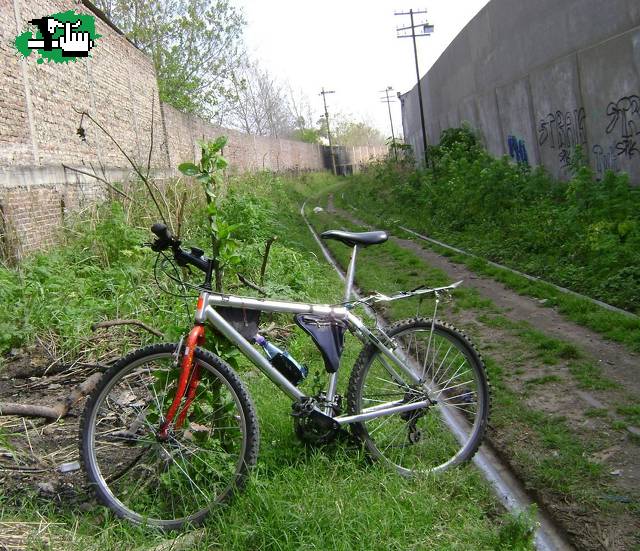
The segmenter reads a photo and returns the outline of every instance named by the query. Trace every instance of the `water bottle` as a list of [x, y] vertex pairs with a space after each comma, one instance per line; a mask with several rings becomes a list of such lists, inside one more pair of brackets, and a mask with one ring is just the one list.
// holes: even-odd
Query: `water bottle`
[[269, 342], [262, 336], [258, 334], [254, 338], [255, 342], [263, 348], [272, 365], [294, 385], [298, 385], [307, 376], [308, 372], [307, 367], [298, 363], [287, 351], [283, 351], [273, 344]]

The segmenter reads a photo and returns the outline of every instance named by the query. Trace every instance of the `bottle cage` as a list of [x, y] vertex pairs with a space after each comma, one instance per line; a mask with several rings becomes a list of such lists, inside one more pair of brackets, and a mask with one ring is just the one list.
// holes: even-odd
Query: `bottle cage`
[[322, 354], [327, 372], [334, 373], [338, 370], [341, 356], [344, 346], [344, 336], [347, 326], [344, 321], [312, 314], [297, 314], [294, 319], [298, 326], [310, 335], [316, 346]]

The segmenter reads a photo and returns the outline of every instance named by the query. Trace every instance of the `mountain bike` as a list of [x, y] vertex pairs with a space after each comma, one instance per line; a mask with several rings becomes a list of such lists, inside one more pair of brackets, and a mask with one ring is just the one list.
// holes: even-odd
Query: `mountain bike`
[[[383, 231], [355, 233], [333, 230], [322, 233], [321, 238], [337, 240], [353, 248], [346, 278], [344, 302], [337, 304], [311, 304], [212, 292], [212, 263], [199, 248], [184, 249], [162, 223], [151, 227], [156, 238], [151, 247], [160, 254], [170, 255], [178, 266], [193, 266], [206, 274], [204, 284], [199, 289], [193, 329], [178, 343], [154, 344], [128, 354], [109, 369], [87, 401], [80, 428], [82, 464], [99, 500], [121, 517], [137, 523], [173, 530], [200, 522], [212, 508], [224, 502], [245, 485], [250, 469], [257, 462], [259, 431], [256, 410], [245, 384], [225, 360], [202, 347], [207, 324], [236, 348], [290, 398], [296, 434], [307, 443], [328, 443], [349, 426], [371, 456], [406, 477], [438, 472], [470, 459], [481, 444], [488, 418], [490, 397], [484, 364], [477, 350], [462, 333], [436, 318], [439, 299], [462, 283], [436, 288], [422, 287], [388, 296], [377, 292], [365, 298], [351, 299], [358, 249], [384, 243], [389, 236]], [[309, 334], [321, 353], [328, 376], [327, 389], [311, 397], [297, 387], [306, 370], [290, 354], [277, 348], [260, 335], [258, 325], [261, 312], [294, 314], [296, 323]], [[434, 315], [430, 320], [418, 316], [371, 330], [353, 311], [357, 305], [367, 306], [428, 295], [436, 297]], [[338, 393], [338, 375], [346, 331], [354, 335], [364, 345], [351, 372], [345, 396]]]

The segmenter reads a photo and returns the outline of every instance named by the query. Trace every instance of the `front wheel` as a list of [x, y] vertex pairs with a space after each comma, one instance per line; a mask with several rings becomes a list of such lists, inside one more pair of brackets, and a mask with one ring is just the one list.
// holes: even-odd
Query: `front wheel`
[[466, 337], [448, 324], [428, 319], [418, 318], [396, 322], [385, 332], [397, 344], [394, 352], [420, 379], [419, 384], [412, 384], [396, 365], [371, 344], [364, 347], [357, 360], [350, 378], [348, 394], [348, 404], [350, 415], [371, 412], [381, 408], [421, 401], [428, 405], [418, 409], [377, 417], [352, 425], [353, 431], [365, 444], [372, 457], [384, 461], [404, 476], [440, 471], [469, 459], [475, 454], [482, 440], [488, 419], [490, 400], [488, 383], [482, 358]]
[[118, 362], [104, 376], [87, 403], [81, 425], [81, 456], [86, 473], [100, 500], [119, 516], [139, 524], [150, 525], [165, 529], [176, 529], [200, 522], [215, 505], [223, 502], [244, 484], [249, 468], [255, 464], [258, 450], [258, 423], [254, 407], [247, 391], [235, 372], [219, 358], [204, 349], [196, 348], [194, 356], [194, 373], [198, 369], [200, 378], [195, 397], [182, 426], [171, 430], [166, 438], [159, 436], [160, 426], [175, 394], [182, 351], [177, 351], [177, 344], [157, 344], [135, 351]]

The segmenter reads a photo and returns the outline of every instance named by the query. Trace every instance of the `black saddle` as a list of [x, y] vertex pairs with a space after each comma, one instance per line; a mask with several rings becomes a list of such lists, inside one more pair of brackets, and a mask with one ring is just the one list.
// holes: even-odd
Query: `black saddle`
[[341, 242], [349, 246], [354, 246], [358, 245], [362, 246], [366, 246], [383, 243], [388, 240], [388, 233], [384, 231], [356, 232], [349, 232], [338, 230], [329, 230], [321, 233], [321, 238], [326, 239], [333, 239]]

